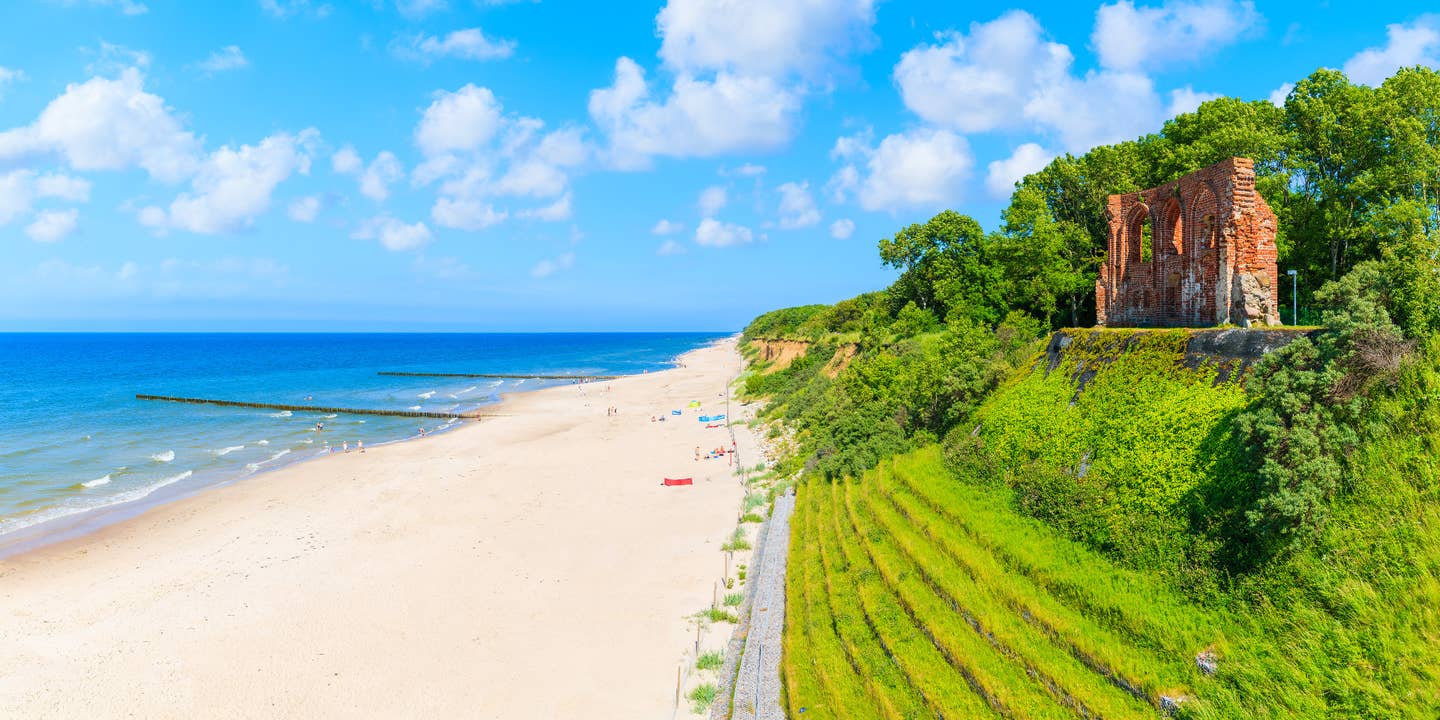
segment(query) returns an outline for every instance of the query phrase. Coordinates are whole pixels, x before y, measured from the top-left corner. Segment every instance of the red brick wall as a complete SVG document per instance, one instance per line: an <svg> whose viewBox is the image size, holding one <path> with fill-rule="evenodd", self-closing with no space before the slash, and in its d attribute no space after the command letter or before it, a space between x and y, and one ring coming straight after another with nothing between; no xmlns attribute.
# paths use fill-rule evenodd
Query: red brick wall
<svg viewBox="0 0 1440 720"><path fill-rule="evenodd" d="M1107 208L1110 224L1107 254L1096 285L1097 324L1119 327L1144 326L1278 325L1275 215L1255 189L1254 162L1246 158L1231 158L1156 188L1108 198ZM1152 232L1152 255L1149 261L1142 261L1141 226L1149 222Z"/></svg>

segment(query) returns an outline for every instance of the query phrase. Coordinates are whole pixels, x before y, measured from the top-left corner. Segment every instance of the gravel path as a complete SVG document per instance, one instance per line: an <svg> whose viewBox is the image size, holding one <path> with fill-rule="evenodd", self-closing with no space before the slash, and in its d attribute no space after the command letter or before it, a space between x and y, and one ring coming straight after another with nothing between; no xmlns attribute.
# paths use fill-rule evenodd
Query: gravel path
<svg viewBox="0 0 1440 720"><path fill-rule="evenodd" d="M785 716L780 703L780 667L785 609L785 573L790 535L789 522L795 500L793 491L775 500L773 512L765 524L764 537L757 553L758 558L749 587L746 622L737 629L726 656L739 658L738 670L728 663L721 677L734 682L725 682L712 713L712 719L733 718L739 720L782 720Z"/></svg>

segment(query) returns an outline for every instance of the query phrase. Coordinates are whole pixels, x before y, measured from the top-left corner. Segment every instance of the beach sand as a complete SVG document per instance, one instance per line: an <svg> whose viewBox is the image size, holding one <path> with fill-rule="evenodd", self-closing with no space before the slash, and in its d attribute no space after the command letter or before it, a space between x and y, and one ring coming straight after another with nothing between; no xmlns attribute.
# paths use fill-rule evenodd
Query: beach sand
<svg viewBox="0 0 1440 720"><path fill-rule="evenodd" d="M733 530L744 491L726 460L694 461L694 448L727 444L727 431L667 412L701 399L707 412L724 413L726 384L742 367L733 339L683 356L683 368L582 386L565 386L511 396L489 418L434 437L318 459L173 502L91 534L0 560L0 716L34 718L670 718L678 665L695 640L691 615L708 606L724 560L719 547ZM694 487L660 487L666 476L696 478Z"/></svg>

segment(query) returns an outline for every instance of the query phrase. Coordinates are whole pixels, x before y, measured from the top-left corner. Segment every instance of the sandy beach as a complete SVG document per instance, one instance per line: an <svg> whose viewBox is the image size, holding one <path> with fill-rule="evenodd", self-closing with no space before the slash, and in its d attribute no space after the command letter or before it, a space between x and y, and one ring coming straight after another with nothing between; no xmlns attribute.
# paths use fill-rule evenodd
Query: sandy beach
<svg viewBox="0 0 1440 720"><path fill-rule="evenodd" d="M492 417L434 437L309 461L171 503L91 534L0 560L0 716L34 718L354 718L670 718L678 666L696 631L689 616L709 605L723 563L719 546L734 529L743 489L726 460L694 460L694 448L728 444L726 431L668 412L700 399L706 412L725 413L726 383L742 366L732 339L685 355L682 368L582 386L566 386L509 396ZM695 478L694 487L660 487L664 476Z"/></svg>

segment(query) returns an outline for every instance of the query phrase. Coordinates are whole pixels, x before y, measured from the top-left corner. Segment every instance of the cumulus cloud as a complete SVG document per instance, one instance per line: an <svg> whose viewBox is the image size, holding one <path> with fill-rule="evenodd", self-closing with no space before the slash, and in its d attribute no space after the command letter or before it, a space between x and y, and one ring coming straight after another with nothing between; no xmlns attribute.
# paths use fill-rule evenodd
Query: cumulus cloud
<svg viewBox="0 0 1440 720"><path fill-rule="evenodd" d="M686 253L686 249L684 245L672 239L663 241L656 251L656 254L660 256L672 256Z"/></svg>
<svg viewBox="0 0 1440 720"><path fill-rule="evenodd" d="M1190 86L1175 89L1170 92L1170 102L1166 110L1167 117L1173 117L1180 114L1193 112L1198 109L1201 104L1224 96L1218 93L1196 91Z"/></svg>
<svg viewBox="0 0 1440 720"><path fill-rule="evenodd" d="M929 122L967 132L987 131L1011 125L1023 119L1027 102L1043 88L1061 81L1067 76L1073 55L1065 45L1047 41L1040 25L1029 13L1015 9L990 22L971 24L968 36L952 32L939 35L940 44L919 46L903 54L893 73L907 108Z"/></svg>
<svg viewBox="0 0 1440 720"><path fill-rule="evenodd" d="M22 169L0 174L0 227L29 215L36 198L51 198L75 202L88 202L91 186L87 180L58 173L38 175L33 171Z"/></svg>
<svg viewBox="0 0 1440 720"><path fill-rule="evenodd" d="M360 175L359 181L361 194L377 202L384 202L389 197L389 185L402 179L405 175L403 166L395 155L388 151L382 151L376 157L364 170Z"/></svg>
<svg viewBox="0 0 1440 720"><path fill-rule="evenodd" d="M706 157L734 151L774 149L789 141L793 132L794 116L800 105L799 91L783 86L772 78L719 72L710 80L685 75L677 76L670 95L663 99L652 98L643 69L628 57L617 60L613 85L590 93L589 112L596 125L610 138L611 164L623 169L645 168L652 156L685 157Z"/></svg>
<svg viewBox="0 0 1440 720"><path fill-rule="evenodd" d="M1090 72L1083 78L1070 78L1041 90L1027 105L1026 114L1056 135L1065 149L1074 152L1084 152L1097 145L1132 139L1141 134L1155 130L1163 119L1161 102L1151 79L1143 74L1114 72Z"/></svg>
<svg viewBox="0 0 1440 720"><path fill-rule="evenodd" d="M296 135L281 133L267 137L255 145L223 146L209 155L192 181L190 191L181 193L170 205L167 212L156 213L157 208L144 208L139 219L143 224L158 230L170 228L205 234L235 231L249 227L256 217L268 209L274 189L294 173L308 174L312 149L319 136L317 131L309 129Z"/></svg>
<svg viewBox="0 0 1440 720"><path fill-rule="evenodd" d="M419 34L398 37L389 44L391 52L402 59L425 63L444 57L481 61L507 58L513 55L516 44L513 40L487 38L479 27L453 31L441 37Z"/></svg>
<svg viewBox="0 0 1440 720"><path fill-rule="evenodd" d="M812 226L820 222L821 215L810 192L808 182L797 183L789 182L778 187L781 197L779 208L780 219L779 224L782 229L798 229Z"/></svg>
<svg viewBox="0 0 1440 720"><path fill-rule="evenodd" d="M198 69L208 73L213 73L244 68L250 63L239 47L235 45L230 45L212 53L209 57L197 64Z"/></svg>
<svg viewBox="0 0 1440 720"><path fill-rule="evenodd" d="M22 71L17 70L0 66L0 98L3 98L4 90L7 85L24 79L25 75Z"/></svg>
<svg viewBox="0 0 1440 720"><path fill-rule="evenodd" d="M1026 143L1017 147L1010 157L989 163L985 182L988 192L994 197L1001 198L1008 197L1014 189L1014 184L1027 175L1041 170L1055 157L1039 145L1034 143Z"/></svg>
<svg viewBox="0 0 1440 720"><path fill-rule="evenodd" d="M297 222L308 223L312 222L317 218L322 206L321 198L317 195L298 198L289 205L287 213L290 218Z"/></svg>
<svg viewBox="0 0 1440 720"><path fill-rule="evenodd" d="M138 68L124 69L116 78L95 77L83 83L68 85L64 93L49 103L33 123L0 133L0 162L25 161L48 155L58 156L76 170L117 170L140 167L156 179L166 182L178 182L193 174L200 164L201 143L193 134L185 130L161 98L143 90L144 77Z"/></svg>
<svg viewBox="0 0 1440 720"><path fill-rule="evenodd" d="M1099 7L1091 39L1102 66L1111 70L1132 71L1200 58L1258 29L1264 21L1250 0L1167 0L1157 7L1137 7L1132 0L1121 1Z"/></svg>
<svg viewBox="0 0 1440 720"><path fill-rule="evenodd" d="M794 74L810 77L820 74L836 59L869 42L875 18L875 0L670 0L657 16L656 25L663 38L660 55L665 64L679 73L727 70L745 74L775 77Z"/></svg>
<svg viewBox="0 0 1440 720"><path fill-rule="evenodd" d="M478 231L512 216L554 221L571 217L570 175L592 155L581 128L567 127L546 132L544 123L538 119L508 115L489 89L468 85L453 93L439 93L423 114L416 131L416 144L428 158L412 172L412 181L422 186L441 181L431 218L440 226ZM530 206L512 207L522 199L530 199ZM499 205L501 198L511 198L509 208Z"/></svg>
<svg viewBox="0 0 1440 720"><path fill-rule="evenodd" d="M286 19L293 16L306 15L317 18L327 17L333 9L329 4L310 0L260 0L260 6L266 14L279 19Z"/></svg>
<svg viewBox="0 0 1440 720"><path fill-rule="evenodd" d="M847 218L834 221L830 226L830 233L833 238L844 240L849 238L853 235L855 228L855 223L851 220Z"/></svg>
<svg viewBox="0 0 1440 720"><path fill-rule="evenodd" d="M145 4L131 0L59 0L61 5L70 6L86 6L104 8L113 8L119 10L122 14L132 16L148 13L148 8Z"/></svg>
<svg viewBox="0 0 1440 720"><path fill-rule="evenodd" d="M1278 107L1283 107L1290 93L1295 88L1295 83L1287 82L1281 85L1271 92L1268 97L1269 102Z"/></svg>
<svg viewBox="0 0 1440 720"><path fill-rule="evenodd" d="M831 180L829 186L834 197L841 201L852 191L863 209L894 212L903 209L933 209L958 202L962 197L962 186L970 176L975 160L964 137L944 129L922 128L888 136L875 147L870 146L865 134L840 138L832 154L848 162Z"/></svg>
<svg viewBox="0 0 1440 720"><path fill-rule="evenodd" d="M432 238L431 230L422 222L409 224L390 216L382 214L368 219L361 223L351 235L353 239L370 240L378 240L382 246L391 251L401 251L419 248L429 243Z"/></svg>
<svg viewBox="0 0 1440 720"><path fill-rule="evenodd" d="M652 227L651 234L663 236L674 234L683 231L683 225L666 219L661 219Z"/></svg>
<svg viewBox="0 0 1440 720"><path fill-rule="evenodd" d="M331 156L332 171L342 174L349 174L357 172L363 167L363 160L353 146L347 144Z"/></svg>
<svg viewBox="0 0 1440 720"><path fill-rule="evenodd" d="M544 259L538 262L531 270L531 275L536 278L545 278L561 270L567 269L573 266L575 261L575 254L572 252L566 252L552 259Z"/></svg>
<svg viewBox="0 0 1440 720"><path fill-rule="evenodd" d="M753 233L749 228L734 224L722 222L713 218L704 218L697 227L694 238L697 245L713 247L727 247L740 244L747 244L753 241Z"/></svg>
<svg viewBox="0 0 1440 720"><path fill-rule="evenodd" d="M436 93L434 101L423 111L422 118L415 132L416 145L428 156L436 156L447 152L473 150L492 140L503 125L502 107L490 89L468 84L453 93L443 92Z"/></svg>
<svg viewBox="0 0 1440 720"><path fill-rule="evenodd" d="M92 186L88 180L58 173L52 173L35 178L35 194L40 197L58 198L74 202L88 202Z"/></svg>
<svg viewBox="0 0 1440 720"><path fill-rule="evenodd" d="M712 217L727 204L727 190L722 186L711 186L704 189L700 194L697 203L702 215L706 217Z"/></svg>
<svg viewBox="0 0 1440 720"><path fill-rule="evenodd" d="M26 235L37 242L56 242L73 232L77 225L79 213L75 208L66 210L45 210L38 213L34 221L25 228Z"/></svg>
<svg viewBox="0 0 1440 720"><path fill-rule="evenodd" d="M1343 70L1352 81L1369 85L1377 86L1401 68L1419 65L1440 68L1440 14L1426 14L1407 24L1398 23L1387 25L1387 41L1384 46L1365 49L1345 62Z"/></svg>

